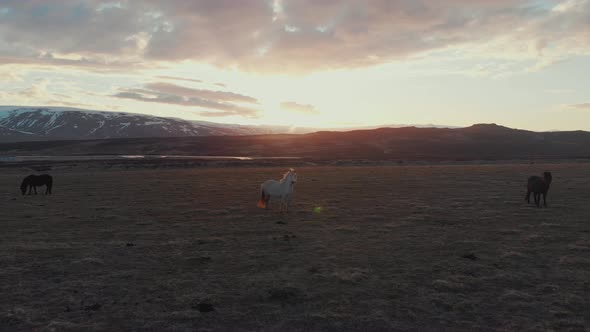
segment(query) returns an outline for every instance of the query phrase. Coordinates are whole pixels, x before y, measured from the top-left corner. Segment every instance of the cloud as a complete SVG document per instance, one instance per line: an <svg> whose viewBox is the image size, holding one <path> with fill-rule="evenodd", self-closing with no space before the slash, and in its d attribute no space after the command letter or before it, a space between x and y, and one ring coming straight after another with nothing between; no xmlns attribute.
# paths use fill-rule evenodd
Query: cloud
<svg viewBox="0 0 590 332"><path fill-rule="evenodd" d="M196 79L186 78L173 76L169 76L161 75L162 76L157 76L157 78L167 80L172 80L189 82L196 83L207 83L203 81L198 79ZM227 88L227 85L222 83L216 82L211 84L219 87L226 88Z"/></svg>
<svg viewBox="0 0 590 332"><path fill-rule="evenodd" d="M0 70L0 73L1 81L6 82L22 82L23 80L22 74L17 72L14 69L10 68L7 70Z"/></svg>
<svg viewBox="0 0 590 332"><path fill-rule="evenodd" d="M198 79L194 79L186 78L171 76L166 76L162 75L164 76L157 76L157 78L162 79L169 80L173 80L186 81L196 83L202 83L204 82Z"/></svg>
<svg viewBox="0 0 590 332"><path fill-rule="evenodd" d="M133 72L138 70L148 68L142 63L137 61L125 60L112 60L97 56L90 58L81 57L71 58L62 57L49 53L30 56L3 56L0 52L0 65L22 65L50 67L62 67L80 69L93 72L119 73L123 71L128 72ZM155 64L152 68L157 67Z"/></svg>
<svg viewBox="0 0 590 332"><path fill-rule="evenodd" d="M557 94L566 94L575 92L575 90L571 89L561 89L558 88L554 89L550 89L544 90L548 93Z"/></svg>
<svg viewBox="0 0 590 332"><path fill-rule="evenodd" d="M181 95L187 97L191 97L210 100L218 100L226 102L233 102L244 103L257 104L258 100L252 97L231 92L199 89L195 89L168 83L159 82L146 84L146 88L156 91L172 95Z"/></svg>
<svg viewBox="0 0 590 332"><path fill-rule="evenodd" d="M157 19L144 13L138 13L130 16L130 11L138 6L116 6L104 7L104 1L91 0L87 1L29 0L17 1L8 0L2 2L0 35L5 44L11 45L14 52L27 53L36 53L40 50L52 51L61 53L96 54L108 55L113 54L123 54L128 55L137 54L145 45L141 39L149 37L142 34L156 23Z"/></svg>
<svg viewBox="0 0 590 332"><path fill-rule="evenodd" d="M81 108L95 108L98 106L97 105L82 103L74 102L70 102L62 100L55 100L51 99L53 100L48 100L43 104L47 105L58 106L63 106Z"/></svg>
<svg viewBox="0 0 590 332"><path fill-rule="evenodd" d="M41 103L45 105L80 107L92 107L92 105L79 102L74 98L68 95L61 94L48 91L48 88L50 81L46 79L42 79L35 82L26 88L10 91L0 91L0 100L2 100L6 103L24 105L37 104Z"/></svg>
<svg viewBox="0 0 590 332"><path fill-rule="evenodd" d="M191 107L197 107L207 109L207 111L198 112L201 116L212 117L238 116L250 118L255 118L259 116L259 110L242 104L258 104L258 100L252 97L230 92L199 89L195 89L168 83L157 82L146 84L143 88L135 89L122 89L111 97L113 97L148 102L179 105Z"/></svg>
<svg viewBox="0 0 590 332"><path fill-rule="evenodd" d="M282 102L280 106L282 107L280 108L287 111L294 112L308 114L317 114L319 113L315 108L313 105L300 104L295 102L289 101L287 102Z"/></svg>
<svg viewBox="0 0 590 332"><path fill-rule="evenodd" d="M47 89L49 82L47 79L42 79L33 83L30 87L13 92L11 95L30 99L49 98L49 93Z"/></svg>
<svg viewBox="0 0 590 332"><path fill-rule="evenodd" d="M566 108L572 109L583 110L590 110L590 103L581 103L577 104L572 104L566 105Z"/></svg>
<svg viewBox="0 0 590 332"><path fill-rule="evenodd" d="M192 1L130 0L113 2L94 0L79 1L37 0L5 0L0 6L0 63L23 63L59 66L77 66L90 69L99 67L127 69L185 60L250 71L283 73L288 72L306 73L321 70L372 66L440 50L457 50L462 56L521 60L526 59L545 64L579 55L590 55L590 1L586 0L448 0L444 1L408 0L321 0L210 0Z"/></svg>

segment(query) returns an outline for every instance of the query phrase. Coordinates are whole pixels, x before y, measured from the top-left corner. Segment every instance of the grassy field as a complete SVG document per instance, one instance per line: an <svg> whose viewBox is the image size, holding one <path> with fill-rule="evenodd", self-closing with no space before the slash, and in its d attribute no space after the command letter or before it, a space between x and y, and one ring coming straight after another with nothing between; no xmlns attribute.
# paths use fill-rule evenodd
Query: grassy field
<svg viewBox="0 0 590 332"><path fill-rule="evenodd" d="M121 331L126 330L149 331L297 331L474 330L489 331L590 330L590 166L586 164L559 164L551 165L526 165L300 168L293 209L287 214L256 209L259 186L265 179L279 178L285 169L256 168L108 171L54 171L54 196L21 196L17 188L26 172L7 168L0 175L0 331ZM537 208L524 203L526 177L547 170L553 171L553 182L548 198L549 208Z"/></svg>

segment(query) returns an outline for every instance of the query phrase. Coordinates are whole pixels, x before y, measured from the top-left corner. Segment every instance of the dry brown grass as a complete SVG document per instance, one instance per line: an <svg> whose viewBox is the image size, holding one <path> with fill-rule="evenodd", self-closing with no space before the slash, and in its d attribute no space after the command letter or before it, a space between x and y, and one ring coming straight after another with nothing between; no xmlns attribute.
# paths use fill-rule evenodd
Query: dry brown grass
<svg viewBox="0 0 590 332"><path fill-rule="evenodd" d="M24 172L5 170L0 177L0 330L150 330L260 330L264 331L351 330L375 331L390 330L590 330L590 168L585 164L529 165L301 168L293 209L288 215L256 209L259 184L269 178L279 178L285 169L263 168L111 171L84 172L63 170L54 173L54 196L19 196L18 185ZM548 168L555 175L546 209L526 205L524 201L526 178ZM204 303L213 305L214 311L203 314ZM319 205L322 213L312 212Z"/></svg>

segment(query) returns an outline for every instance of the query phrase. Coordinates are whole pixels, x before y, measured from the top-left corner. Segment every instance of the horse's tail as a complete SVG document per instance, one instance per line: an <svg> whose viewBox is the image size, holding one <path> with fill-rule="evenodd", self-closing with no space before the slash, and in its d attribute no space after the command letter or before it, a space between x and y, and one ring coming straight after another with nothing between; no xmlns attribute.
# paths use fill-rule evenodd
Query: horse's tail
<svg viewBox="0 0 590 332"><path fill-rule="evenodd" d="M257 204L257 208L258 207L263 209L266 208L266 203L264 190L261 187L261 195L259 200Z"/></svg>

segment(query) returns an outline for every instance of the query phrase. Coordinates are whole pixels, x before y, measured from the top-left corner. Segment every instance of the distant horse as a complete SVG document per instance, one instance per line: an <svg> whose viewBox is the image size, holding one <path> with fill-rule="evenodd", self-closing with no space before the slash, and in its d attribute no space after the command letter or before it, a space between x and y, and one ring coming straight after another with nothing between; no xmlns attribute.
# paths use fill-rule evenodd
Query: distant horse
<svg viewBox="0 0 590 332"><path fill-rule="evenodd" d="M527 189L527 193L525 199L530 204L530 194L533 193L534 197L534 201L538 208L540 205L540 199L541 193L543 196L544 207L547 207L546 198L552 180L552 176L550 172L543 172L543 178L536 176L532 176L528 178Z"/></svg>
<svg viewBox="0 0 590 332"><path fill-rule="evenodd" d="M23 196L29 188L28 194L30 195L33 190L36 195L37 193L36 187L45 185L46 189L45 194L51 194L52 188L52 177L47 174L41 175L30 175L24 178L21 184L20 188Z"/></svg>
<svg viewBox="0 0 590 332"><path fill-rule="evenodd" d="M260 208L268 209L270 204L271 199L276 199L280 200L280 208L282 212L284 207L288 211L294 189L294 186L297 181L297 174L294 169L291 169L285 173L280 181L270 180L265 181L261 186L261 195L257 205Z"/></svg>

